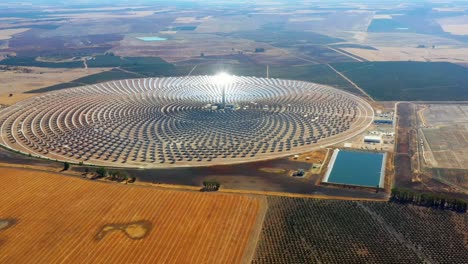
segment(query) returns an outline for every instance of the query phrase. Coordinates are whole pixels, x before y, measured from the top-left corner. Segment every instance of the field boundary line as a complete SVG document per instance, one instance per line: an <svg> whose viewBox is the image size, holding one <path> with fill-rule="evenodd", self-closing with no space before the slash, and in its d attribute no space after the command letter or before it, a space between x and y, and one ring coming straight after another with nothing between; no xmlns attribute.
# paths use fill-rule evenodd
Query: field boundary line
<svg viewBox="0 0 468 264"><path fill-rule="evenodd" d="M261 235L263 229L263 225L265 221L266 215L268 211L269 207L266 197L260 197L259 207L256 219L252 229L252 233L249 240L246 245L244 253L242 259L242 263L251 263L255 255L256 251Z"/></svg>
<svg viewBox="0 0 468 264"><path fill-rule="evenodd" d="M340 72L332 66L330 64L326 64L328 67L334 71L344 79L349 82L352 86L359 90L362 94L369 98L372 102L376 102L375 101L369 94L346 76L342 73Z"/></svg>
<svg viewBox="0 0 468 264"><path fill-rule="evenodd" d="M313 194L303 194L293 193L281 192L265 191L245 190L225 189L221 189L217 192L225 193L244 194L256 195L273 196L277 196L293 198L304 198L319 199L338 200L361 201L369 201L386 202L389 200L386 198L365 198L355 197L337 196L333 196Z"/></svg>
<svg viewBox="0 0 468 264"><path fill-rule="evenodd" d="M197 68L198 64L196 64L187 75L188 76L190 76L195 69Z"/></svg>
<svg viewBox="0 0 468 264"><path fill-rule="evenodd" d="M236 194L241 195L250 195L271 196L275 196L295 198L302 198L321 199L338 200L361 201L368 201L387 202L389 198L373 198L355 197L337 196L333 196L313 194L304 194L283 192L265 191L248 190L234 189L226 189L221 187L221 189L214 193ZM145 183L147 182L139 183L137 182L132 185L146 186L151 187L155 187L171 189L175 189L189 191L200 191L201 187L191 186L187 185L167 184Z"/></svg>
<svg viewBox="0 0 468 264"><path fill-rule="evenodd" d="M363 62L365 61L361 58L360 58L353 54L350 54L346 53L339 49L334 48L330 46L327 46L328 48L329 49L336 52L348 57L359 62Z"/></svg>

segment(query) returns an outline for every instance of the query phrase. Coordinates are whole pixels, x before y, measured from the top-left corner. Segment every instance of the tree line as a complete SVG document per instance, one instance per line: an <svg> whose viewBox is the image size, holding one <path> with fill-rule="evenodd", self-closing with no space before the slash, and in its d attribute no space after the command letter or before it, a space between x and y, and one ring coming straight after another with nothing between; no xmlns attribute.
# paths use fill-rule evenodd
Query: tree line
<svg viewBox="0 0 468 264"><path fill-rule="evenodd" d="M131 176L129 176L126 172L120 171L109 171L104 167L98 167L95 171L97 177L100 178L105 178L108 180L120 182L124 181L128 183L132 183L135 181L135 177Z"/></svg>
<svg viewBox="0 0 468 264"><path fill-rule="evenodd" d="M402 189L394 188L391 192L390 202L393 202L403 204L410 204L440 209L443 210L450 210L462 213L466 213L467 209L467 202L463 200L442 195L430 193L418 193L411 190Z"/></svg>

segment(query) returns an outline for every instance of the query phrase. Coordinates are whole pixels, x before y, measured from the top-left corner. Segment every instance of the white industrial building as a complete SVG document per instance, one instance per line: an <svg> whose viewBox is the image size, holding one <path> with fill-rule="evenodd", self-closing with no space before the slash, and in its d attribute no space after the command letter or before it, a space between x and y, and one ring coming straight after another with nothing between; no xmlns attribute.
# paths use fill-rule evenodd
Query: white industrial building
<svg viewBox="0 0 468 264"><path fill-rule="evenodd" d="M367 143L378 143L378 144L382 142L382 138L381 135L368 135L364 137L364 142Z"/></svg>

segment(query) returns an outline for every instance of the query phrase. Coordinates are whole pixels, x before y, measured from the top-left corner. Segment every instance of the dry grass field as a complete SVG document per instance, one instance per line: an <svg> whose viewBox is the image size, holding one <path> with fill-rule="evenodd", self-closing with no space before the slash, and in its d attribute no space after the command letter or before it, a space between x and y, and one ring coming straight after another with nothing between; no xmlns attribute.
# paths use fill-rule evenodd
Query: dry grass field
<svg viewBox="0 0 468 264"><path fill-rule="evenodd" d="M434 126L453 123L468 123L468 104L430 104L425 106L427 107L423 110L424 124L427 126Z"/></svg>
<svg viewBox="0 0 468 264"><path fill-rule="evenodd" d="M241 52L250 54L254 52L256 48L263 48L267 51L263 53L254 54L254 60L260 61L271 60L278 60L278 56L282 60L294 58L289 52L276 48L264 43L257 43L251 40L225 37L218 36L214 34L199 34L180 32L176 34L158 34L169 39L165 41L145 42L136 38L146 36L145 34L127 34L123 40L119 42L119 46L113 48L111 51L120 56L156 56L161 58L170 63L186 60L189 58L199 58L202 53L206 56L216 56L237 55Z"/></svg>
<svg viewBox="0 0 468 264"><path fill-rule="evenodd" d="M455 35L468 35L468 16L464 15L465 16L446 17L448 18L439 19L437 22L440 24L444 31L448 32Z"/></svg>
<svg viewBox="0 0 468 264"><path fill-rule="evenodd" d="M142 17L149 16L154 14L154 11L137 11L125 12L118 14L111 12L94 12L94 11L89 13L67 14L69 13L63 14L58 14L54 15L54 14L50 15L50 17L64 17L68 19L75 20L80 20L103 19L120 19L137 18Z"/></svg>
<svg viewBox="0 0 468 264"><path fill-rule="evenodd" d="M431 105L426 105L420 117L426 127L422 128L423 138L425 144L424 159L427 164L432 167L443 168L468 169L468 116L468 105L462 104L445 105L433 104Z"/></svg>
<svg viewBox="0 0 468 264"><path fill-rule="evenodd" d="M36 94L22 94L25 92L36 89L70 81L89 75L109 70L107 68L77 69L44 68L28 67L28 71L18 70L11 70L0 72L0 78L1 82L0 91L0 104L9 105L13 104L19 101L35 95ZM9 97L10 92L13 96ZM20 67L22 70L24 67Z"/></svg>
<svg viewBox="0 0 468 264"><path fill-rule="evenodd" d="M128 186L83 180L50 173L27 170L0 168L1 181L0 190L0 263L235 263L248 262L254 251L256 241L263 217L257 212L265 210L263 199L248 196L212 193L186 192L136 186Z"/></svg>
<svg viewBox="0 0 468 264"><path fill-rule="evenodd" d="M370 61L409 61L407 60L416 61L447 61L457 63L464 63L468 62L468 48L437 47L435 49L429 48L403 47L386 47L374 46L379 50L373 50L354 48L344 48L344 50L352 54L363 58Z"/></svg>
<svg viewBox="0 0 468 264"><path fill-rule="evenodd" d="M29 28L20 28L16 29L8 29L0 30L0 40L6 40L11 39L13 35L25 32L29 30Z"/></svg>
<svg viewBox="0 0 468 264"><path fill-rule="evenodd" d="M450 126L446 126L434 128L426 128L422 129L425 139L428 144L426 147L425 156L426 160L432 167L445 168L449 168L468 169L468 127L465 125L454 125Z"/></svg>
<svg viewBox="0 0 468 264"><path fill-rule="evenodd" d="M257 20L253 18L244 16L239 16L228 19L223 17L215 18L209 18L204 20L201 25L198 26L196 30L199 33L213 33L220 32L227 33L231 32L240 31L255 30L261 28L261 23Z"/></svg>

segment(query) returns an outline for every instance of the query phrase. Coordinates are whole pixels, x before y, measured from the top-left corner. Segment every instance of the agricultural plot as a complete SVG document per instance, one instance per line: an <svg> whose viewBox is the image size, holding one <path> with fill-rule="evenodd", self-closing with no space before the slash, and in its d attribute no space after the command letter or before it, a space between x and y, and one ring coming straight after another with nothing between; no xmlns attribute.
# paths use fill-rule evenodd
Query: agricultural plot
<svg viewBox="0 0 468 264"><path fill-rule="evenodd" d="M122 39L122 35L118 34L107 34L93 35L88 31L88 35L84 36L76 36L77 31L71 31L71 35L65 36L41 36L41 32L56 32L52 29L48 30L35 28L16 36L8 41L8 52L12 52L19 56L25 57L50 56L66 56L70 57L79 56L91 56L95 54L100 54L104 53L113 47L113 42L118 41ZM106 25L108 31L110 25ZM91 27L89 24L87 30ZM74 26L72 29L76 29Z"/></svg>
<svg viewBox="0 0 468 264"><path fill-rule="evenodd" d="M31 93L39 93L53 91L87 84L88 85L107 81L146 77L175 76L186 76L190 73L190 75L216 75L221 69L234 75L245 76L266 77L266 67L263 65L241 64L213 64L199 65L195 67L191 65L178 65L158 63L150 65L124 65L119 69L114 69L109 71L91 75L68 82L31 91ZM284 79L308 81L327 85L356 94L360 94L360 92L332 70L325 65L317 64L308 65L288 67L280 66L269 66L270 78L279 78Z"/></svg>
<svg viewBox="0 0 468 264"><path fill-rule="evenodd" d="M4 72L0 71L0 79L2 83L0 90L0 104L11 105L19 101L32 96L32 94L24 94L25 92L40 88L68 82L75 79L85 76L103 72L108 69L74 69L52 68L42 68L30 67L26 68L20 67L6 67L0 66L1 69L6 69Z"/></svg>
<svg viewBox="0 0 468 264"><path fill-rule="evenodd" d="M423 123L427 126L434 126L452 123L468 123L468 104L432 104L427 106L423 113L424 117Z"/></svg>
<svg viewBox="0 0 468 264"><path fill-rule="evenodd" d="M389 18L374 18L368 29L369 32L411 32L423 34L441 35L445 35L443 29L437 22L434 14L430 12L430 9L421 8L417 8L412 10L403 11L403 14L392 16Z"/></svg>
<svg viewBox="0 0 468 264"><path fill-rule="evenodd" d="M429 146L428 146L430 154L435 158L434 164L430 164L434 167L468 169L468 124L461 124L459 125L448 126L429 128L423 128L422 130L425 138Z"/></svg>
<svg viewBox="0 0 468 264"><path fill-rule="evenodd" d="M252 253L250 241L259 210L263 203L261 199L245 196L206 193L171 191L152 188L128 186L94 182L47 173L1 168L0 201L0 263L92 263L237 263L250 261L248 252Z"/></svg>
<svg viewBox="0 0 468 264"><path fill-rule="evenodd" d="M451 187L456 186L456 188L453 192L461 192L458 190L463 189L468 190L468 170L464 169L457 169L437 168L433 168L429 171L431 174L432 178L442 182L447 183L447 182L452 184Z"/></svg>
<svg viewBox="0 0 468 264"><path fill-rule="evenodd" d="M87 67L92 68L121 67L126 67L130 69L144 67L147 71L157 66L166 66L170 64L157 57L124 57L108 55L98 55L86 60ZM82 59L78 60L62 62L56 62L40 60L35 57L10 57L0 61L0 65L17 66L33 66L37 67L60 68L84 68L85 65Z"/></svg>
<svg viewBox="0 0 468 264"><path fill-rule="evenodd" d="M323 63L346 62L356 62L357 60L347 55L343 52L341 53L329 48L324 46L310 45L298 45L293 49L298 51L299 53L307 56L318 62Z"/></svg>
<svg viewBox="0 0 468 264"><path fill-rule="evenodd" d="M436 104L432 104L423 109L421 120L424 126L421 130L425 145L424 152L424 157L425 161L430 167L460 169L468 169L468 106L463 104L442 105Z"/></svg>
<svg viewBox="0 0 468 264"><path fill-rule="evenodd" d="M252 40L258 42L264 42L276 47L289 48L295 46L297 43L321 45L340 42L344 41L343 39L331 37L317 33L300 31L286 30L274 30L267 28L260 31L240 31L229 34L227 36Z"/></svg>
<svg viewBox="0 0 468 264"><path fill-rule="evenodd" d="M461 66L449 63L442 63L436 62L432 63L418 62L365 62L361 63L337 63L332 66L345 75L369 94L376 100L389 101L396 101L400 100L411 101L459 101L468 100L465 83L468 83L468 69Z"/></svg>
<svg viewBox="0 0 468 264"><path fill-rule="evenodd" d="M6 40L11 39L14 35L22 33L29 30L29 28L19 28L17 29L5 29L1 30L0 28L0 40Z"/></svg>
<svg viewBox="0 0 468 264"><path fill-rule="evenodd" d="M327 12L324 10L320 12L305 15L301 14L290 17L286 28L289 29L299 31L309 31L322 33L331 36L338 35L337 32L348 32L352 31L357 32L367 31L366 30L373 16L373 12L361 10L357 11L349 10L335 10Z"/></svg>
<svg viewBox="0 0 468 264"><path fill-rule="evenodd" d="M434 49L428 45L422 48L417 48L417 44L408 44L409 47L399 47L377 46L375 50L355 47L344 48L345 51L370 61L409 61L432 62L450 62L459 64L468 62L468 49L462 47L458 48L450 47L436 48ZM428 41L420 41L420 43L428 43ZM399 35L394 37L398 39Z"/></svg>
<svg viewBox="0 0 468 264"><path fill-rule="evenodd" d="M465 238L468 218L466 214L460 214L426 208L373 202L333 201L276 197L268 199L269 207L253 263L421 263L425 262L454 263L467 263L468 257Z"/></svg>
<svg viewBox="0 0 468 264"><path fill-rule="evenodd" d="M118 46L114 47L111 51L118 55L132 57L147 56L160 57L169 62L177 62L186 60L192 58L199 58L205 56L222 56L236 54L240 52L253 52L256 48L261 47L267 49L272 47L246 39L233 38L211 34L199 34L189 31L180 31L176 34L172 34L160 35L160 36L168 39L164 41L143 42L137 39L138 35L129 34L120 42Z"/></svg>
<svg viewBox="0 0 468 264"><path fill-rule="evenodd" d="M465 16L459 16L443 18L438 20L437 21L446 33L447 32L448 32L455 35L468 35L468 18L465 14Z"/></svg>

